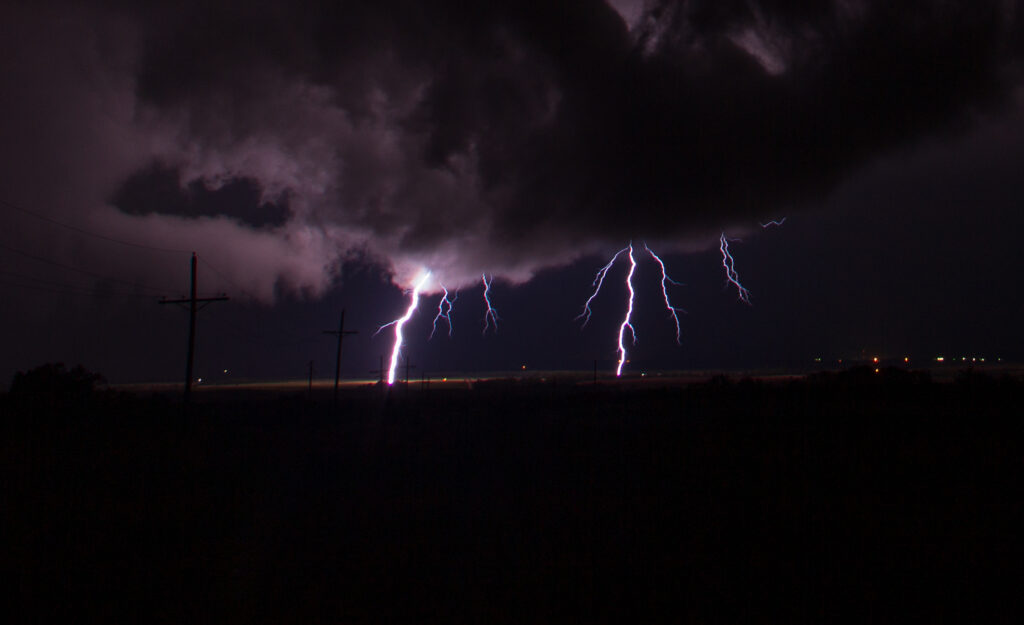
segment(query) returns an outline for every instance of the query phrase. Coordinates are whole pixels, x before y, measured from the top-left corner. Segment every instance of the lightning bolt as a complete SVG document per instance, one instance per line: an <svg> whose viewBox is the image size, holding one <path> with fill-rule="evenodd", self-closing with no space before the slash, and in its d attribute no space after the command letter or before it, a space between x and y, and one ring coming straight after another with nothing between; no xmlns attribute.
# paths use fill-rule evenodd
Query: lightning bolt
<svg viewBox="0 0 1024 625"><path fill-rule="evenodd" d="M739 277L734 267L734 259L729 251L728 240L724 231L720 237L720 249L722 256L722 264L726 271L727 285L731 283L736 286L739 299L750 306L749 292L739 281Z"/></svg>
<svg viewBox="0 0 1024 625"><path fill-rule="evenodd" d="M411 299L410 304L405 313L402 317L379 327L374 336L385 328L391 326L395 326L395 340L392 352L388 374L388 385L393 385L395 378L395 374L398 363L403 342L403 337L402 330L404 325L411 317L414 313L418 305L420 292L431 275L427 270L415 285L411 293Z"/></svg>
<svg viewBox="0 0 1024 625"><path fill-rule="evenodd" d="M677 312L683 309L672 306L667 291L666 282L679 286L682 284L673 280L667 275L664 263L660 257L648 247L645 242L644 248L657 263L661 270L661 289L666 307L674 321L676 332L676 340L677 344L681 344L680 334L681 334L679 318Z"/></svg>
<svg viewBox="0 0 1024 625"><path fill-rule="evenodd" d="M448 333L449 337L452 335L452 325L450 317L454 302L458 297L457 291L453 299L449 299L449 293L444 285L440 285L443 292L438 305L437 313L433 321L432 330L428 339L432 339L436 331L439 319L444 319L447 323L449 327Z"/></svg>
<svg viewBox="0 0 1024 625"><path fill-rule="evenodd" d="M774 226L780 226L784 224L787 218L788 217L783 217L778 220L773 220L763 223L759 222L761 227L764 229Z"/></svg>
<svg viewBox="0 0 1024 625"><path fill-rule="evenodd" d="M634 345L636 342L636 332L630 321L633 310L635 292L633 287L632 280L636 267L636 262L634 257L632 243L628 247L628 254L631 265L625 281L629 291L629 296L628 307L625 318L620 326L618 341L618 349L620 356L616 371L616 376L620 377L627 355L624 343L624 335L627 326L630 330Z"/></svg>
<svg viewBox="0 0 1024 625"><path fill-rule="evenodd" d="M619 256L629 248L623 248L617 252L609 262L598 271L592 284L595 288L592 294L586 301L582 313L573 319L577 320L584 318L581 328L585 327L591 316L592 312L590 306L591 302L598 294L603 284L606 274L616 261Z"/></svg>
<svg viewBox="0 0 1024 625"><path fill-rule="evenodd" d="M493 325L495 333L497 330L497 325L498 317L496 309L492 305L490 299L490 290L493 282L493 278L489 279L486 274L482 274L482 280L484 287L484 293L483 295L487 310L485 314L485 324L483 332L485 334L488 328Z"/></svg>

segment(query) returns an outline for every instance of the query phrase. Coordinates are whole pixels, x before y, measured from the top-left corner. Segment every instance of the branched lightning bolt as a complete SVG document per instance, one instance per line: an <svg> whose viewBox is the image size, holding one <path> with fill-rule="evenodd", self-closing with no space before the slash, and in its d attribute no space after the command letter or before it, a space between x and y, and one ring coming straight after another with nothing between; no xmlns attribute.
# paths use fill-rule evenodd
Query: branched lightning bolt
<svg viewBox="0 0 1024 625"><path fill-rule="evenodd" d="M617 377L621 376L622 369L626 360L626 351L624 343L624 334L627 326L631 333L634 345L636 342L636 334L635 329L630 322L633 310L634 298L635 294L632 282L632 278L636 267L636 263L631 242L627 249L631 266L626 278L626 284L629 291L629 296L628 307L625 318L620 326L618 341L618 349L620 356L617 367L616 372Z"/></svg>
<svg viewBox="0 0 1024 625"><path fill-rule="evenodd" d="M784 224L787 218L788 217L782 217L781 219L768 221L769 222L760 223L760 226L764 229L774 226L780 226Z"/></svg>
<svg viewBox="0 0 1024 625"><path fill-rule="evenodd" d="M449 292L444 285L440 285L443 292L438 305L437 313L433 321L432 330L428 339L432 339L436 331L439 319L444 319L447 323L449 327L448 333L449 337L452 335L452 323L450 317L454 302L458 297L457 291L453 299L449 299Z"/></svg>
<svg viewBox="0 0 1024 625"><path fill-rule="evenodd" d="M674 307L671 303L667 291L666 283L670 283L679 286L682 284L668 277L664 263L660 257L651 250L645 243L644 245L645 249L658 264L661 270L661 289L666 307L674 321L676 332L676 340L677 344L681 344L680 334L681 334L679 318L677 312L684 309Z"/></svg>
<svg viewBox="0 0 1024 625"><path fill-rule="evenodd" d="M581 328L586 326L591 316L592 312L590 308L590 303L598 294L608 271L616 261L619 256L629 248L623 248L617 252L609 262L598 271L592 284L595 288L592 294L586 301L582 313L573 319L575 320L584 319Z"/></svg>
<svg viewBox="0 0 1024 625"><path fill-rule="evenodd" d="M490 290L493 282L493 278L489 279L484 273L482 276L482 280L484 287L484 293L483 295L487 310L485 314L485 325L483 331L484 335L488 329L492 324L496 333L497 329L497 322L499 318L496 310L492 305L490 299Z"/></svg>
<svg viewBox="0 0 1024 625"><path fill-rule="evenodd" d="M375 334L378 333L385 328L393 325L395 328L395 340L392 352L388 374L388 385L393 385L395 378L395 374L403 342L403 338L402 329L404 325L411 317L415 311L418 305L420 291L426 283L430 276L430 272L426 272L415 285L411 294L411 301L404 316L380 327Z"/></svg>
<svg viewBox="0 0 1024 625"><path fill-rule="evenodd" d="M724 231L720 238L720 249L722 256L722 264L726 271L727 285L730 283L736 286L739 299L750 306L749 292L739 281L739 277L734 267L734 260L729 250L728 243L728 239Z"/></svg>

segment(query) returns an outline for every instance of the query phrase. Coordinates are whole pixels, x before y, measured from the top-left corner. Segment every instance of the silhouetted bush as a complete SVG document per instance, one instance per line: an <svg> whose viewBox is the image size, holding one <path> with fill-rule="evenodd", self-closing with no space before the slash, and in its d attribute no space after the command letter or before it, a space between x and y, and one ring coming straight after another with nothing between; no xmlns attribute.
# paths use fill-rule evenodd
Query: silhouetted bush
<svg viewBox="0 0 1024 625"><path fill-rule="evenodd" d="M19 371L13 376L9 393L9 400L22 404L29 403L52 407L83 406L88 404L95 396L100 385L106 384L106 380L102 375L88 371L79 364L68 371L63 363L48 363L25 372Z"/></svg>
<svg viewBox="0 0 1024 625"><path fill-rule="evenodd" d="M716 374L704 383L704 387L710 390L724 391L732 389L734 385L732 379L728 376L724 374Z"/></svg>
<svg viewBox="0 0 1024 625"><path fill-rule="evenodd" d="M996 387L998 381L988 374L976 371L972 368L959 371L956 376L955 380L957 385L975 390L990 390Z"/></svg>

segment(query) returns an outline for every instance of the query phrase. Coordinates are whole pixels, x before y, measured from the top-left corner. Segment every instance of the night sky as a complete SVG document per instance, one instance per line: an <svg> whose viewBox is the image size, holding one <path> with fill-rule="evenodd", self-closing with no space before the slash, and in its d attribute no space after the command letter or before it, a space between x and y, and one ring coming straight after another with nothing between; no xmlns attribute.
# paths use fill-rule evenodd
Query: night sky
<svg viewBox="0 0 1024 625"><path fill-rule="evenodd" d="M936 356L1024 359L1024 298L1019 289L1024 257L1017 247L1024 222L1024 1L729 0L481 2L125 2L5 2L0 10L0 300L0 379L46 362L79 363L115 382L179 380L184 370L187 311L155 302L187 293L190 252L199 254L199 294L231 296L200 311L195 375L214 380L299 378L312 359L318 376L332 376L338 314L347 312L343 376L366 378L391 347L391 334L372 331L404 313L408 287L426 270L432 272L419 311L405 330L414 374L551 369L615 369L617 332L626 308L625 259L612 267L585 329L574 319L591 293L595 272L631 240L636 250L635 345L626 370L793 367L872 354L924 364ZM644 242L665 259L672 303L681 308L681 346L661 297L659 267L643 251ZM728 235L737 272L752 296L748 307L726 283L718 241ZM441 284L459 295L450 319L428 342ZM484 330L483 274L494 277L492 301L500 317L497 332ZM764 229L758 224L784 217L784 225Z"/></svg>

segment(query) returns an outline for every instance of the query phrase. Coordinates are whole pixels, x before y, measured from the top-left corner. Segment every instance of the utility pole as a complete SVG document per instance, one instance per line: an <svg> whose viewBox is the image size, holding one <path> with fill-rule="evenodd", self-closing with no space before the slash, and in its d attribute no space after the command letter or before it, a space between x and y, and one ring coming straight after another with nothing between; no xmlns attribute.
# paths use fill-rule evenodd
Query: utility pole
<svg viewBox="0 0 1024 625"><path fill-rule="evenodd" d="M340 375L340 367L343 337L346 335L358 334L358 331L344 331L345 310L343 309L341 313L338 331L324 330L323 334L337 335L336 367L333 395L333 400L334 408L337 408L338 402L338 394Z"/></svg>
<svg viewBox="0 0 1024 625"><path fill-rule="evenodd" d="M409 358L405 358L405 386L407 390L409 386L410 374L410 369L415 367L415 365L411 365Z"/></svg>
<svg viewBox="0 0 1024 625"><path fill-rule="evenodd" d="M383 354L380 357L380 362L378 370L371 370L370 373L375 373L379 374L379 385L383 386L385 378L384 379L385 370L383 366Z"/></svg>
<svg viewBox="0 0 1024 625"><path fill-rule="evenodd" d="M230 300L226 295L207 298L197 298L197 256L193 251L190 266L190 297L173 300L161 299L159 304L188 304L190 316L185 385L183 399L185 406L189 402L192 384L195 343L196 319L198 310L213 302ZM196 307L202 302L203 307Z"/></svg>

